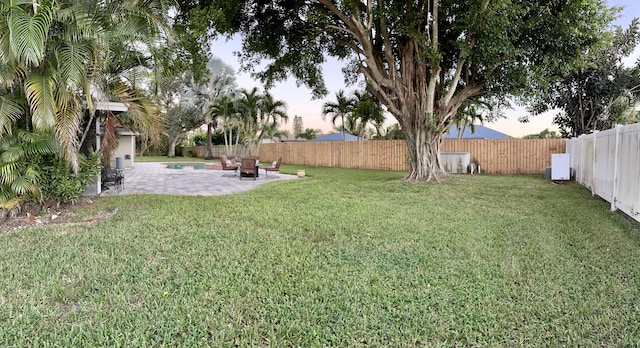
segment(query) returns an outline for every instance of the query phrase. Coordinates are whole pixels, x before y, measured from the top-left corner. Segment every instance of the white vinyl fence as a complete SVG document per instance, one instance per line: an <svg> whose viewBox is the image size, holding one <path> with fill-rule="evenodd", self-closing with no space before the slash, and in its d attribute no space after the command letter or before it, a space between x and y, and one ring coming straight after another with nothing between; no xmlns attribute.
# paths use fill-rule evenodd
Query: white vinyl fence
<svg viewBox="0 0 640 348"><path fill-rule="evenodd" d="M617 126L616 128L574 138L567 141L567 151L571 156L571 166L575 171L576 181L591 189L592 193L601 197L611 203L611 210L619 209L636 220L640 222L640 123L626 126Z"/></svg>

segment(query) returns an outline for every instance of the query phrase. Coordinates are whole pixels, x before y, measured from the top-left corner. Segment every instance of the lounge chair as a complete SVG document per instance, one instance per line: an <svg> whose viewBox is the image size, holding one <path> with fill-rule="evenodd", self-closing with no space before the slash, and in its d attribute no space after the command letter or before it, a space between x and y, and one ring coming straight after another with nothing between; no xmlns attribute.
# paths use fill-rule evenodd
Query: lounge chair
<svg viewBox="0 0 640 348"><path fill-rule="evenodd" d="M240 179L242 179L242 177L253 177L255 181L258 175L258 167L256 166L256 162L257 162L255 158L250 158L244 157L246 158L242 158L241 162L240 173Z"/></svg>
<svg viewBox="0 0 640 348"><path fill-rule="evenodd" d="M264 168L265 172L265 177L267 177L269 171L270 172L279 172L279 168L282 160L282 157L279 157L277 161L275 161L273 165L268 167L266 167Z"/></svg>
<svg viewBox="0 0 640 348"><path fill-rule="evenodd" d="M239 167L238 165L233 165L229 160L226 155L222 155L220 158L221 163L223 171L226 170L233 170L234 172L234 176L237 174Z"/></svg>

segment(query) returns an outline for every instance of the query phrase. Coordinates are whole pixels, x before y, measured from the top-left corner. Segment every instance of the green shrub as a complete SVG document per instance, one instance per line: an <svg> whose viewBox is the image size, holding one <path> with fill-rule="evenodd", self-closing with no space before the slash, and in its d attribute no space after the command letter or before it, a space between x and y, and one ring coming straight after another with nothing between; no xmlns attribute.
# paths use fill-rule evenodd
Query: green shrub
<svg viewBox="0 0 640 348"><path fill-rule="evenodd" d="M40 181L41 191L45 200L52 200L56 202L76 202L86 187L94 181L101 168L98 160L99 154L92 154L89 158L79 154L79 171L77 175L73 175L69 164L63 159L57 157L51 156L42 157L39 164L41 174L41 178L47 178Z"/></svg>
<svg viewBox="0 0 640 348"><path fill-rule="evenodd" d="M195 134L189 139L193 142L194 146L207 146L207 134L205 131L201 131ZM219 130L213 132L211 137L212 145L224 145L224 133Z"/></svg>
<svg viewBox="0 0 640 348"><path fill-rule="evenodd" d="M195 133L191 138L195 146L204 146L206 145L206 141L207 133L202 131L201 132Z"/></svg>

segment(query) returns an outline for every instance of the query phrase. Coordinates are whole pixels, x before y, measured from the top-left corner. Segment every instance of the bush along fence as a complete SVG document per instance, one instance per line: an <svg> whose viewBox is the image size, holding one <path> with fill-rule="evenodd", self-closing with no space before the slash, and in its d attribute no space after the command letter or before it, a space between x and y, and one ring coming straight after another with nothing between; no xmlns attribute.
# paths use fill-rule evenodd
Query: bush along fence
<svg viewBox="0 0 640 348"><path fill-rule="evenodd" d="M233 154L227 154L225 145L212 145L212 154L214 158L219 158L223 155L232 156L241 156L248 155L250 152L247 146L238 146L236 149L237 153ZM181 156L188 157L193 157L204 158L206 155L206 146L187 146L185 147L181 147L180 151L176 151L176 154Z"/></svg>
<svg viewBox="0 0 640 348"><path fill-rule="evenodd" d="M618 209L640 222L640 123L626 126L617 126L616 128L574 138L567 141L567 153L570 153L571 166L575 172L576 181L590 189L593 195L597 195L611 203L611 211Z"/></svg>
<svg viewBox="0 0 640 348"><path fill-rule="evenodd" d="M372 140L366 141L291 142L263 144L260 151L260 156L266 160L274 160L282 156L284 164L292 164L331 167L373 169L405 171L409 170L409 164L406 145L403 140ZM566 148L566 139L504 139L502 140L445 140L441 148L441 152L469 152L471 161L479 164L483 172L505 174L543 174L545 167L550 166L551 154L556 153L564 153Z"/></svg>

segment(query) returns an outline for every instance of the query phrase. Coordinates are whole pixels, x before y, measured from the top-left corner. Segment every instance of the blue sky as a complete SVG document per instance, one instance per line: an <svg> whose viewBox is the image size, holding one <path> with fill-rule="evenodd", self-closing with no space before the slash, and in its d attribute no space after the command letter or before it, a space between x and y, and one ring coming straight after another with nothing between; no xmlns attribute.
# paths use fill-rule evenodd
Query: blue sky
<svg viewBox="0 0 640 348"><path fill-rule="evenodd" d="M269 91L276 98L287 102L290 122L282 128L291 129L293 116L297 115L302 116L305 128L319 128L326 132L330 132L332 128L330 120L323 121L321 115L322 104L326 101L335 99L335 93L342 88L349 92L353 90L355 86L345 86L341 69L344 64L330 57L327 62L322 66L327 86L330 92L324 99L318 100L312 99L310 90L302 86L297 86L294 79L278 83ZM519 137L533 133L537 133L547 128L556 130L558 128L551 124L555 112L549 112L531 119L529 123L521 123L517 121L518 117L527 114L522 107L510 110L504 110L507 118L486 125L489 127L515 137ZM213 54L232 66L236 69L238 86L242 88L250 89L255 86L261 89L262 85L257 81L253 80L248 73L242 73L238 72L240 65L237 58L233 53L240 50L240 40L236 37L229 41L222 39L217 40L212 46ZM624 6L623 11L614 24L626 27L634 17L640 17L640 5L637 0L608 0L609 6ZM634 64L640 56L640 47L624 62L630 65ZM396 123L395 119L390 115L386 125Z"/></svg>

